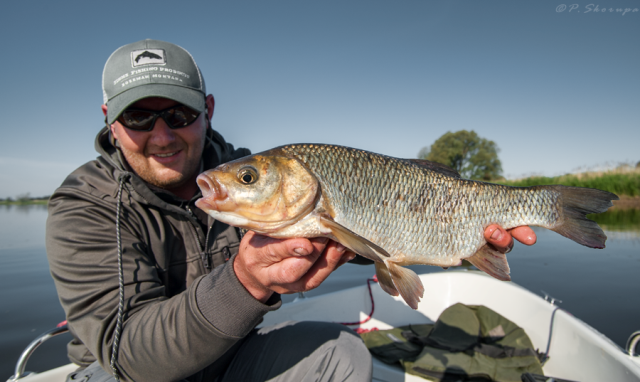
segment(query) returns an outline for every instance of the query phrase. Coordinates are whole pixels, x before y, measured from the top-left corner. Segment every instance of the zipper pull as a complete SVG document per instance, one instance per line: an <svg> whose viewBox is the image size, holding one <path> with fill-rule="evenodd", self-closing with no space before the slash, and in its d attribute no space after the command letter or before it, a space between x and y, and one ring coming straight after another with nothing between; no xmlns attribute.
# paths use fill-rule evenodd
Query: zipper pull
<svg viewBox="0 0 640 382"><path fill-rule="evenodd" d="M230 258L230 252L229 248L225 246L222 250L222 253L224 257L225 262L229 260Z"/></svg>
<svg viewBox="0 0 640 382"><path fill-rule="evenodd" d="M207 271L210 271L212 267L211 266L211 259L212 261L211 254L208 252L204 252L203 255L203 262L205 267Z"/></svg>

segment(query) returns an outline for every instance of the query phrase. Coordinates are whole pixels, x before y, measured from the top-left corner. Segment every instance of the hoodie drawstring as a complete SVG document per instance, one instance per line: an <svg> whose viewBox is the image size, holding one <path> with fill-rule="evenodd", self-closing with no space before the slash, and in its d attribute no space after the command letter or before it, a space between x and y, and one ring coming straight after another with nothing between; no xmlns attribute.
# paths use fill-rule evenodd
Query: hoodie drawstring
<svg viewBox="0 0 640 382"><path fill-rule="evenodd" d="M119 300L116 327L113 342L110 366L116 381L120 381L120 377L116 367L117 361L117 355L119 347L119 342L122 329L122 324L124 309L124 283L123 276L122 251L120 225L122 202L122 192L124 185L124 183L130 174L126 173L120 176L119 185L117 196L116 223L117 256L118 262Z"/></svg>

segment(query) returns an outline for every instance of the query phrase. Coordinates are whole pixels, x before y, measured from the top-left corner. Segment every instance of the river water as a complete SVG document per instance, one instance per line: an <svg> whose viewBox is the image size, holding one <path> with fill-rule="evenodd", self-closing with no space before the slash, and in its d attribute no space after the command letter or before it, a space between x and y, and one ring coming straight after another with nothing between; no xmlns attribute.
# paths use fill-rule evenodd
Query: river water
<svg viewBox="0 0 640 382"><path fill-rule="evenodd" d="M640 227L638 210L616 211L600 222L606 226L608 238L606 249L596 250L583 247L553 232L537 228L538 243L531 248L518 244L508 256L512 281L538 294L543 290L552 296L563 301L560 306L604 334L620 346L624 346L629 335L640 327ZM46 206L0 206L0 382L11 376L20 353L34 338L64 320L64 313L59 304L53 282L49 273L44 241L47 212ZM306 294L312 296L362 284L375 272L373 266L361 266L346 264L330 276L321 287ZM27 370L41 371L67 363L65 344L71 337L65 334L48 341L37 350L28 363ZM412 266L417 273L444 271L439 267ZM285 302L291 301L295 295L282 296ZM619 220L627 225L616 224Z"/></svg>

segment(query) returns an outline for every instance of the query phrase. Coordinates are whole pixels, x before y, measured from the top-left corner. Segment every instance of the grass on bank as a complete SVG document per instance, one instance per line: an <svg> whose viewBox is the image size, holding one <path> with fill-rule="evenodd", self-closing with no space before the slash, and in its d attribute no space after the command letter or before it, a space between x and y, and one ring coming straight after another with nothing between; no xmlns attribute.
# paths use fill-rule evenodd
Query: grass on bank
<svg viewBox="0 0 640 382"><path fill-rule="evenodd" d="M504 180L495 182L506 185L520 187L527 187L541 185L552 185L556 184L569 186L595 188L606 191L611 192L620 196L624 195L633 197L640 196L640 168L631 168L626 166L614 170L603 172L590 172L575 174L569 174L556 177L549 177L537 176L514 180Z"/></svg>
<svg viewBox="0 0 640 382"><path fill-rule="evenodd" d="M30 197L30 193L20 195L15 199L10 197L5 199L0 199L0 205L22 205L43 204L48 204L49 196L37 197Z"/></svg>

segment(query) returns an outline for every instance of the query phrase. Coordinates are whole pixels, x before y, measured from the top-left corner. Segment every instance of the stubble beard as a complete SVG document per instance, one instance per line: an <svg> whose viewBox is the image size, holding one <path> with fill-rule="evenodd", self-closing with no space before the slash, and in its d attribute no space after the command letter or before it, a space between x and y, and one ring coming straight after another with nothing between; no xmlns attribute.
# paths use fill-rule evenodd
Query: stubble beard
<svg viewBox="0 0 640 382"><path fill-rule="evenodd" d="M199 150L201 154L196 158L187 158L184 164L182 172L171 169L159 169L150 163L153 160L138 153L133 153L121 146L120 148L129 165L140 178L146 182L154 186L170 191L178 188L184 185L193 178L197 176L203 149Z"/></svg>

